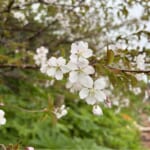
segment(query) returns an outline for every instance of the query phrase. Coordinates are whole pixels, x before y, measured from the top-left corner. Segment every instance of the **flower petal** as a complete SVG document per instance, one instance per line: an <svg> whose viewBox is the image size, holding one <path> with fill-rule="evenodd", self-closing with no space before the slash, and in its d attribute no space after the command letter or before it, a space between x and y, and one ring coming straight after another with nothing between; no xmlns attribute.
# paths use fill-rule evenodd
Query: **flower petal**
<svg viewBox="0 0 150 150"><path fill-rule="evenodd" d="M78 67L82 69L83 68L87 67L89 63L90 62L86 59L82 57L79 57L79 59L77 63Z"/></svg>
<svg viewBox="0 0 150 150"><path fill-rule="evenodd" d="M96 101L95 97L88 97L84 100L88 103L86 104L93 105L97 102Z"/></svg>
<svg viewBox="0 0 150 150"><path fill-rule="evenodd" d="M76 54L78 51L78 44L77 43L73 43L71 46L71 54Z"/></svg>
<svg viewBox="0 0 150 150"><path fill-rule="evenodd" d="M71 61L69 61L69 64L68 62L67 66L69 69L70 70L74 70L78 69L77 64Z"/></svg>
<svg viewBox="0 0 150 150"><path fill-rule="evenodd" d="M89 93L89 89L85 88L81 89L81 91L79 93L80 98L83 99L87 97Z"/></svg>
<svg viewBox="0 0 150 150"><path fill-rule="evenodd" d="M67 65L63 65L65 66L61 66L61 71L64 73L66 73L70 71L70 70Z"/></svg>
<svg viewBox="0 0 150 150"><path fill-rule="evenodd" d="M54 76L56 72L56 68L52 67L52 68L47 69L47 74L48 76L52 76L53 77Z"/></svg>
<svg viewBox="0 0 150 150"><path fill-rule="evenodd" d="M58 65L61 66L65 65L66 64L66 60L62 57L59 57L57 60Z"/></svg>
<svg viewBox="0 0 150 150"><path fill-rule="evenodd" d="M99 105L95 105L94 104L93 109L92 111L94 115L98 115L99 116L103 115L103 111L102 111L101 107L97 106Z"/></svg>
<svg viewBox="0 0 150 150"><path fill-rule="evenodd" d="M84 73L89 74L93 74L95 71L93 67L92 66L88 66L84 68L83 71Z"/></svg>
<svg viewBox="0 0 150 150"><path fill-rule="evenodd" d="M77 55L76 54L72 54L71 53L70 58L71 61L76 63L78 59Z"/></svg>
<svg viewBox="0 0 150 150"><path fill-rule="evenodd" d="M86 42L80 41L76 44L78 44L78 48L80 52L86 51L88 48L88 43Z"/></svg>
<svg viewBox="0 0 150 150"><path fill-rule="evenodd" d="M88 58L92 56L93 54L92 50L90 49L86 49L88 50L84 51L83 56L86 58Z"/></svg>
<svg viewBox="0 0 150 150"><path fill-rule="evenodd" d="M0 110L0 117L2 117L6 114L5 113L3 110Z"/></svg>
<svg viewBox="0 0 150 150"><path fill-rule="evenodd" d="M48 65L53 66L57 66L57 59L55 57L51 57L48 61Z"/></svg>
<svg viewBox="0 0 150 150"><path fill-rule="evenodd" d="M55 74L55 78L58 80L61 80L63 78L63 74L61 70L57 70Z"/></svg>
<svg viewBox="0 0 150 150"><path fill-rule="evenodd" d="M84 87L91 88L93 87L93 79L89 76L84 74L80 74L79 79L79 81Z"/></svg>
<svg viewBox="0 0 150 150"><path fill-rule="evenodd" d="M1 118L3 119L0 119L0 125L4 125L6 123L6 119L5 118Z"/></svg>
<svg viewBox="0 0 150 150"><path fill-rule="evenodd" d="M106 96L104 92L99 90L96 90L95 93L95 99L96 97L97 101L102 102L106 99Z"/></svg>
<svg viewBox="0 0 150 150"><path fill-rule="evenodd" d="M76 82L77 82L78 78L78 72L74 71L73 71L69 73L69 81L73 83Z"/></svg>
<svg viewBox="0 0 150 150"><path fill-rule="evenodd" d="M94 84L94 88L97 89L104 89L106 86L106 82L105 78L100 78L96 80Z"/></svg>

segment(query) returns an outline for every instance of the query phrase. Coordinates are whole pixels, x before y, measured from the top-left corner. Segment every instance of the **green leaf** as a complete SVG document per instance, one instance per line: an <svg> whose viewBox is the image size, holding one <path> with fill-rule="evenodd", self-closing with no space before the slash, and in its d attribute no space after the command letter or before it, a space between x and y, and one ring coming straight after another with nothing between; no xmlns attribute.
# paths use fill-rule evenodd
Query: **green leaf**
<svg viewBox="0 0 150 150"><path fill-rule="evenodd" d="M107 50L107 65L110 65L114 60L114 52L111 50Z"/></svg>

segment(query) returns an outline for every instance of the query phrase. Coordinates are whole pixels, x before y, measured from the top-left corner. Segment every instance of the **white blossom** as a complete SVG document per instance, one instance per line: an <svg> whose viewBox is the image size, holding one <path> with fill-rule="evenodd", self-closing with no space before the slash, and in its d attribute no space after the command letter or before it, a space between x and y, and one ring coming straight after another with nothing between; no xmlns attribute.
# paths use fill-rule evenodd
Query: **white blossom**
<svg viewBox="0 0 150 150"><path fill-rule="evenodd" d="M93 105L99 102L103 102L106 98L106 96L104 92L105 91L102 91L106 86L105 80L102 78L97 79L94 83L92 82L90 86L90 88L82 88L80 92L79 91L79 95L81 99L86 99L84 100L88 103L87 104Z"/></svg>
<svg viewBox="0 0 150 150"><path fill-rule="evenodd" d="M0 110L0 125L4 125L6 122L6 118L4 117L5 113L3 110Z"/></svg>
<svg viewBox="0 0 150 150"><path fill-rule="evenodd" d="M38 54L34 55L34 59L36 64L39 65L45 64L47 60L47 57L48 49L42 46L39 48L38 47L36 51L37 53Z"/></svg>
<svg viewBox="0 0 150 150"><path fill-rule="evenodd" d="M101 107L97 106L99 105L94 105L93 108L92 112L94 113L92 114L99 116L103 115L103 111L102 111Z"/></svg>
<svg viewBox="0 0 150 150"><path fill-rule="evenodd" d="M48 67L47 68L47 72L46 72L48 76L54 77L58 80L61 80L63 78L63 74L68 72L69 70L66 65L66 60L65 59L61 57L57 58L55 57L51 57L47 62Z"/></svg>
<svg viewBox="0 0 150 150"><path fill-rule="evenodd" d="M144 81L146 84L148 81L148 79L146 74L142 73L138 74L135 75L135 76L138 81Z"/></svg>
<svg viewBox="0 0 150 150"><path fill-rule="evenodd" d="M135 87L137 88L132 88L133 93L136 95L140 94L142 92L140 87Z"/></svg>
<svg viewBox="0 0 150 150"><path fill-rule="evenodd" d="M143 70L145 69L145 55L146 57L145 53L143 54L141 54L136 57L136 60L137 68Z"/></svg>
<svg viewBox="0 0 150 150"><path fill-rule="evenodd" d="M55 108L54 111L55 116L56 114L57 119L59 119L64 116L68 113L67 108L66 110L65 105L63 105L59 108Z"/></svg>
<svg viewBox="0 0 150 150"><path fill-rule="evenodd" d="M86 61L85 61L81 60L83 61L72 62L71 60L68 64L69 65L67 65L70 70L69 77L69 81L72 83L78 83L86 87L89 87L90 85L93 81L91 77L89 75L94 73L95 71L93 67L88 64L90 62Z"/></svg>
<svg viewBox="0 0 150 150"><path fill-rule="evenodd" d="M36 52L38 53L36 54L45 55L48 53L48 49L43 46L39 47L41 48L37 48Z"/></svg>
<svg viewBox="0 0 150 150"><path fill-rule="evenodd" d="M92 56L93 54L92 50L88 48L88 43L81 41L80 42L74 43L71 45L71 56L70 57L71 61L84 60Z"/></svg>

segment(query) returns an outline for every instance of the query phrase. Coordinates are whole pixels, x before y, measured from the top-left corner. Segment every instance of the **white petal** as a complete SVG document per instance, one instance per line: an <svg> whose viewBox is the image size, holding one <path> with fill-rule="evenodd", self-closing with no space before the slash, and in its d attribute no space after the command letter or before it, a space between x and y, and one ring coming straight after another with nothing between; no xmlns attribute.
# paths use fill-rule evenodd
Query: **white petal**
<svg viewBox="0 0 150 150"><path fill-rule="evenodd" d="M87 67L89 63L90 62L86 59L82 57L79 57L79 59L77 63L78 63L78 67L83 68Z"/></svg>
<svg viewBox="0 0 150 150"><path fill-rule="evenodd" d="M97 116L103 115L103 111L102 110L98 105L94 105L93 108L92 112L93 112L94 115L99 115Z"/></svg>
<svg viewBox="0 0 150 150"><path fill-rule="evenodd" d="M89 76L82 74L84 75L81 75L78 77L79 81L84 87L91 88L93 87L93 79Z"/></svg>
<svg viewBox="0 0 150 150"><path fill-rule="evenodd" d="M75 63L71 61L69 61L69 64L68 62L67 67L71 70L76 70L78 68L76 63Z"/></svg>
<svg viewBox="0 0 150 150"><path fill-rule="evenodd" d="M61 66L66 64L66 60L62 57L59 57L57 60L58 65Z"/></svg>
<svg viewBox="0 0 150 150"><path fill-rule="evenodd" d="M78 72L74 71L73 71L69 73L69 81L73 83L76 82L77 82L78 78Z"/></svg>
<svg viewBox="0 0 150 150"><path fill-rule="evenodd" d="M48 65L53 66L57 66L57 59L55 57L51 57L48 61Z"/></svg>
<svg viewBox="0 0 150 150"><path fill-rule="evenodd" d="M95 71L93 67L92 66L88 66L84 68L83 71L84 73L89 74L93 74Z"/></svg>
<svg viewBox="0 0 150 150"><path fill-rule="evenodd" d="M106 96L104 92L99 90L96 90L95 93L95 99L96 97L97 101L102 102L106 99Z"/></svg>
<svg viewBox="0 0 150 150"><path fill-rule="evenodd" d="M0 125L4 125L6 123L6 119L5 118L1 118L3 119L0 119Z"/></svg>
<svg viewBox="0 0 150 150"><path fill-rule="evenodd" d="M68 89L72 87L72 84L69 80L66 84L66 88Z"/></svg>
<svg viewBox="0 0 150 150"><path fill-rule="evenodd" d="M0 118L2 115L2 118L5 114L6 113L2 110L0 110Z"/></svg>
<svg viewBox="0 0 150 150"><path fill-rule="evenodd" d="M47 54L48 53L48 49L43 46L39 47L41 48L37 48L37 50L36 50L38 54L42 54L40 53L44 54Z"/></svg>
<svg viewBox="0 0 150 150"><path fill-rule="evenodd" d="M86 100L87 104L92 105L93 105L97 102L96 101L95 97L88 97L84 100Z"/></svg>
<svg viewBox="0 0 150 150"><path fill-rule="evenodd" d="M56 68L52 67L53 68L49 68L47 71L47 75L49 76L53 76L52 77L54 76L56 72Z"/></svg>
<svg viewBox="0 0 150 150"><path fill-rule="evenodd" d="M70 56L70 60L73 62L77 62L78 58L76 54L71 54Z"/></svg>
<svg viewBox="0 0 150 150"><path fill-rule="evenodd" d="M78 50L78 46L77 43L73 43L71 46L71 52L72 54L76 54Z"/></svg>
<svg viewBox="0 0 150 150"><path fill-rule="evenodd" d="M87 58L91 57L93 54L92 50L88 49L83 53L83 55L86 59Z"/></svg>
<svg viewBox="0 0 150 150"><path fill-rule="evenodd" d="M61 66L61 71L64 73L66 73L70 71L70 70L67 65L63 65L65 66Z"/></svg>
<svg viewBox="0 0 150 150"><path fill-rule="evenodd" d="M63 74L61 70L57 70L55 74L55 78L58 80L61 80L63 78Z"/></svg>
<svg viewBox="0 0 150 150"><path fill-rule="evenodd" d="M94 88L97 89L104 89L106 86L106 82L105 78L100 78L96 80L94 84Z"/></svg>
<svg viewBox="0 0 150 150"><path fill-rule="evenodd" d="M89 93L89 89L85 88L83 88L79 93L80 98L83 99L87 97Z"/></svg>
<svg viewBox="0 0 150 150"><path fill-rule="evenodd" d="M81 41L79 42L78 43L78 47L81 53L81 51L86 51L88 48L88 43L86 42Z"/></svg>

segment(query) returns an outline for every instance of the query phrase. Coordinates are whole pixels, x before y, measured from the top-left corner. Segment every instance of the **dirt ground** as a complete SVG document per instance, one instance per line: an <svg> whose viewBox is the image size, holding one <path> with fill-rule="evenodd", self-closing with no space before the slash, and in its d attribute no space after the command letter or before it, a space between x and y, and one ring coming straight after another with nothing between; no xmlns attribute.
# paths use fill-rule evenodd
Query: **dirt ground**
<svg viewBox="0 0 150 150"><path fill-rule="evenodd" d="M149 149L147 150L150 150L150 119L146 114L142 114L141 119L141 123L142 127L144 127L142 131L141 132L141 138L143 145L147 148Z"/></svg>

